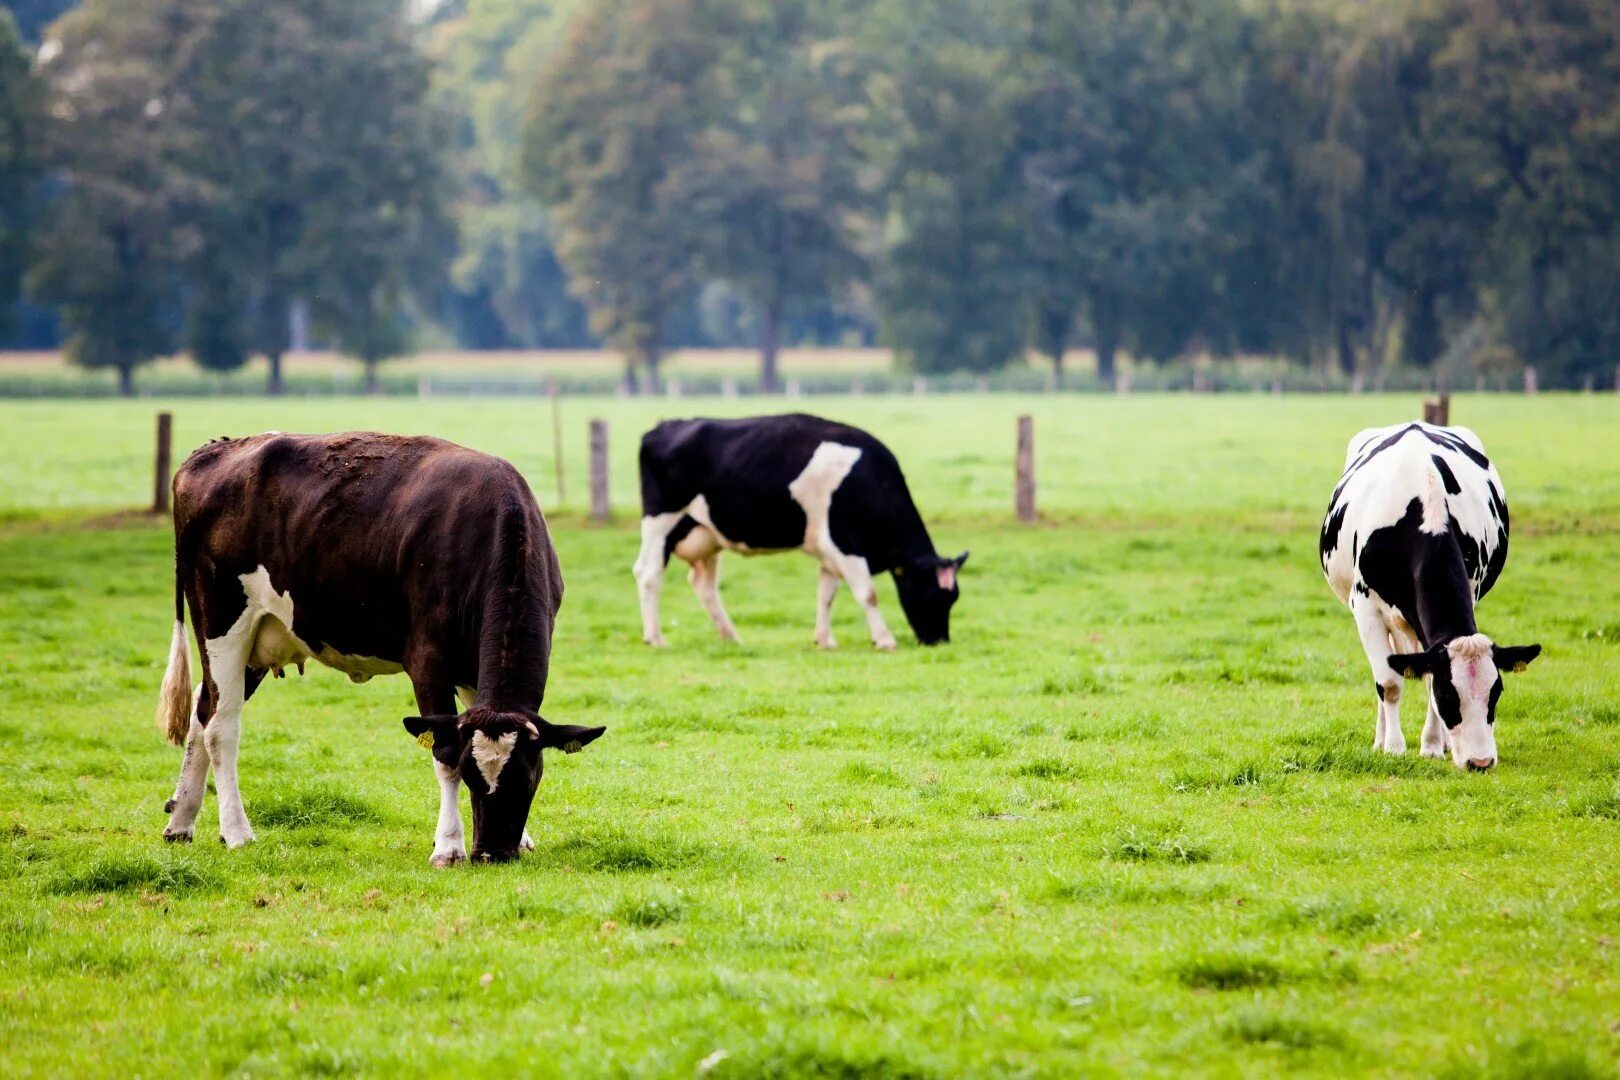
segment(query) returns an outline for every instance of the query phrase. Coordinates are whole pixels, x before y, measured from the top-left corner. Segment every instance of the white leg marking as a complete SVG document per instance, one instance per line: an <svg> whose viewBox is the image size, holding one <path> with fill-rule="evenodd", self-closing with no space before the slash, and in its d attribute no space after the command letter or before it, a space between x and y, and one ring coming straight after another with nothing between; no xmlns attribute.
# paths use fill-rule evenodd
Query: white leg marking
<svg viewBox="0 0 1620 1080"><path fill-rule="evenodd" d="M439 783L441 799L434 849L430 862L432 866L441 868L466 860L467 856L458 801L460 782L459 772L447 768L435 759L434 768Z"/></svg>
<svg viewBox="0 0 1620 1080"><path fill-rule="evenodd" d="M684 510L645 517L641 520L642 540L641 547L632 569L637 584L643 625L644 641L650 645L661 646L665 644L660 625L658 604L665 568L665 545L667 538L683 515Z"/></svg>
<svg viewBox="0 0 1620 1080"><path fill-rule="evenodd" d="M247 600L244 610L226 634L206 641L209 673L217 691L214 713L205 729L204 740L213 769L219 805L220 836L229 848L239 847L255 838L243 808L237 777L237 758L244 701L246 668L258 624L265 612L256 602L258 595L270 593L268 574L262 566L251 574L241 576ZM290 596L285 596L285 610L274 613L286 625L291 625L292 619Z"/></svg>
<svg viewBox="0 0 1620 1080"><path fill-rule="evenodd" d="M181 768L175 791L169 806L170 818L163 834L166 840L188 842L194 838L195 821L204 799L210 758L204 744L204 730L198 722L196 710L202 689L200 684L193 694L189 733L185 745Z"/></svg>
<svg viewBox="0 0 1620 1080"><path fill-rule="evenodd" d="M1406 745L1399 718L1399 705L1402 683L1401 677L1389 666L1388 659L1391 654L1389 628L1370 599L1353 593L1351 608L1376 684L1383 689L1379 697L1373 750L1399 754L1405 752Z"/></svg>
<svg viewBox="0 0 1620 1080"><path fill-rule="evenodd" d="M838 555L837 565L842 578L849 586L852 593L863 606L874 646L882 651L890 651L896 648L895 638L889 630L878 608L875 585L866 560L862 557Z"/></svg>
<svg viewBox="0 0 1620 1080"><path fill-rule="evenodd" d="M519 846L521 851L531 851L535 850L535 845L528 831L525 828Z"/></svg>
<svg viewBox="0 0 1620 1080"><path fill-rule="evenodd" d="M814 642L817 646L824 649L835 649L837 645L833 633L831 623L831 609L841 580L834 571L824 565L820 569L818 585L818 602Z"/></svg>
<svg viewBox="0 0 1620 1080"><path fill-rule="evenodd" d="M712 621L720 637L724 640L736 642L740 640L733 624L722 603L719 591L719 553L714 553L691 564L689 581Z"/></svg>

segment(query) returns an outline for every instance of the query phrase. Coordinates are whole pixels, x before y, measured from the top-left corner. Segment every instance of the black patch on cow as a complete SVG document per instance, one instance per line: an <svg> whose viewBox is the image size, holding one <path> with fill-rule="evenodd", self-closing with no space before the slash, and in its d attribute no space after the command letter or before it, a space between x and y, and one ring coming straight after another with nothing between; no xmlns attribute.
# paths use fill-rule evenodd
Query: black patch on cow
<svg viewBox="0 0 1620 1080"><path fill-rule="evenodd" d="M1407 429L1418 428L1431 442L1464 455L1482 470L1488 470L1490 466L1487 458L1464 440L1448 432L1424 428L1414 424Z"/></svg>
<svg viewBox="0 0 1620 1080"><path fill-rule="evenodd" d="M1461 722L1461 700L1457 690L1452 681L1449 657L1443 646L1440 646L1441 662L1430 681L1430 693L1437 712L1448 730L1457 728Z"/></svg>
<svg viewBox="0 0 1620 1080"><path fill-rule="evenodd" d="M1439 454L1431 455L1431 459L1443 482L1447 494L1460 494L1461 487L1449 466Z"/></svg>
<svg viewBox="0 0 1620 1080"><path fill-rule="evenodd" d="M1397 609L1426 646L1476 632L1473 611L1473 591L1454 529L1437 535L1422 532L1423 508L1420 498L1413 497L1400 521L1371 532L1356 562L1359 578L1386 603Z"/></svg>
<svg viewBox="0 0 1620 1080"><path fill-rule="evenodd" d="M1490 691L1487 718L1488 724L1493 725L1496 718L1497 706L1504 684L1499 672Z"/></svg>
<svg viewBox="0 0 1620 1080"><path fill-rule="evenodd" d="M1319 558L1325 571L1330 554L1336 549L1340 532L1348 510L1348 505L1342 505L1330 513L1323 525L1319 540Z"/></svg>

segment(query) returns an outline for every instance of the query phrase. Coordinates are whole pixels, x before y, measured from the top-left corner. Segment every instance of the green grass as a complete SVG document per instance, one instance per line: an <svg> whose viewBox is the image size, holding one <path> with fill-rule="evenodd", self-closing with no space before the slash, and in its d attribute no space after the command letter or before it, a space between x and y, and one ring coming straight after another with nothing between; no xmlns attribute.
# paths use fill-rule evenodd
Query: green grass
<svg viewBox="0 0 1620 1080"><path fill-rule="evenodd" d="M584 754L551 756L530 825L539 848L510 866L429 869L437 791L427 759L398 723L413 707L403 678L354 685L325 669L267 684L246 710L243 792L260 841L236 853L217 846L211 796L191 848L166 848L159 837L179 758L150 720L171 620L170 538L160 524L113 514L147 497L152 402L0 404L0 1003L6 1075L465 1073L595 1076L771 1077L1359 1073L1586 1077L1620 1072L1620 427L1620 404L1608 397L1454 398L1454 416L1483 435L1506 480L1517 528L1508 567L1480 620L1500 641L1542 641L1546 655L1507 687L1497 728L1503 765L1486 776L1370 751L1374 705L1355 631L1315 568L1316 527L1352 432L1416 414L1413 397L809 400L806 405L870 426L898 451L942 549L973 548L950 647L874 654L847 593L834 608L841 651L811 649L815 573L803 557L725 561L726 599L746 644L723 647L675 572L665 592L666 651L641 646L632 582L634 436L657 415L737 410L735 401L566 402L569 500L552 521L568 585L545 712L555 722L609 725ZM363 427L434 432L512 457L551 507L551 430L543 401L197 401L176 403L179 445L227 432ZM613 422L617 525L581 522L583 423L594 414ZM1036 414L1043 526L1017 527L1009 518L1013 415ZM1411 745L1421 724L1420 692L1404 711ZM897 630L901 620L887 580L880 595Z"/></svg>

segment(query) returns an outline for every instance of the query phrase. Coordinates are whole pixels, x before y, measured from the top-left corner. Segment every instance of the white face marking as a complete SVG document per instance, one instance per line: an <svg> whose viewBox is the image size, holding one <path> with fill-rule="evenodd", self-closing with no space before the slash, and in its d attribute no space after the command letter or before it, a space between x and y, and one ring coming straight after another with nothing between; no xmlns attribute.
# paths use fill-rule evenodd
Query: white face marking
<svg viewBox="0 0 1620 1080"><path fill-rule="evenodd" d="M1446 646L1450 659L1450 679L1459 696L1461 723L1448 734L1455 765L1465 768L1472 759L1495 763L1497 755L1493 726L1489 722L1489 697L1497 677L1490 639L1483 634L1455 639Z"/></svg>
<svg viewBox="0 0 1620 1080"><path fill-rule="evenodd" d="M803 547L808 553L836 560L841 554L832 543L829 525L830 505L834 494L863 454L859 448L829 441L819 444L803 471L789 485L790 496L805 510L806 529Z"/></svg>
<svg viewBox="0 0 1620 1080"><path fill-rule="evenodd" d="M472 735L471 750L474 761L485 781L490 794L494 794L498 786L498 778L515 748L518 733L510 732L495 740L479 730Z"/></svg>

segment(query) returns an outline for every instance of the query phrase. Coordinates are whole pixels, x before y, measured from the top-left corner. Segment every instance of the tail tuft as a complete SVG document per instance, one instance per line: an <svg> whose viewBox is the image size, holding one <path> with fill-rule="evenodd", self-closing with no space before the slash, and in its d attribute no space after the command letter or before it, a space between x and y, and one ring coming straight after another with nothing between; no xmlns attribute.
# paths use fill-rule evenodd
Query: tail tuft
<svg viewBox="0 0 1620 1080"><path fill-rule="evenodd" d="M157 710L157 722L164 730L170 742L176 745L184 745L188 736L192 710L191 664L184 622L178 618L175 623L166 672L162 683Z"/></svg>

